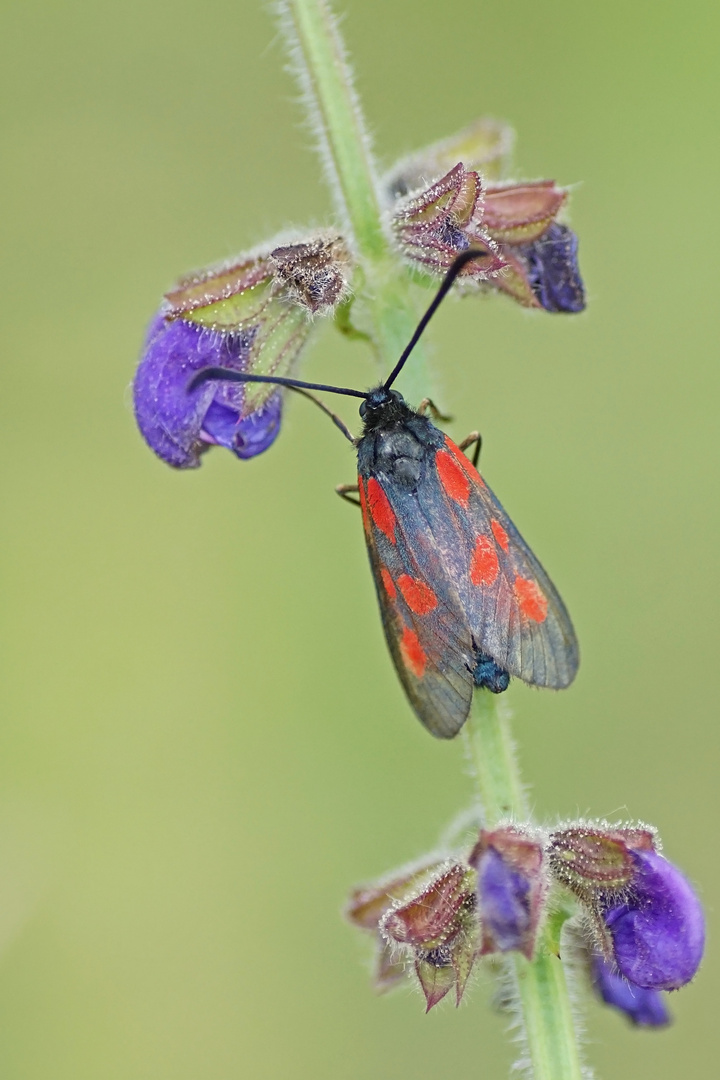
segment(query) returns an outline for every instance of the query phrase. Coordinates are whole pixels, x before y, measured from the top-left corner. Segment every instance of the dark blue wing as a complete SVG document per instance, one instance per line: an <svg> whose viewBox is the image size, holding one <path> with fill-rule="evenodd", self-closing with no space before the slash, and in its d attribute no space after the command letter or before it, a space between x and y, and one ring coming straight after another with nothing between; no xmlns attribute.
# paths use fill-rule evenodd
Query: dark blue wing
<svg viewBox="0 0 720 1080"><path fill-rule="evenodd" d="M446 438L445 447L437 451L417 492L418 502L443 559L447 577L455 588L477 645L500 666L529 684L559 689L568 686L575 676L579 661L578 645L569 615L554 585L490 489L458 447Z"/></svg>

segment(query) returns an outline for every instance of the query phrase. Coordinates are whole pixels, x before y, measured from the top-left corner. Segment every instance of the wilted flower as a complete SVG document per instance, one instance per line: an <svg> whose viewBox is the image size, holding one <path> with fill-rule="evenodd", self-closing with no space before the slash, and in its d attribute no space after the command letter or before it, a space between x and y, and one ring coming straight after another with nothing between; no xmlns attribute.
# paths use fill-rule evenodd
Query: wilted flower
<svg viewBox="0 0 720 1080"><path fill-rule="evenodd" d="M531 960L548 885L545 869L542 843L525 829L514 826L502 826L492 831L483 830L468 862L477 869L478 910L482 936L481 954L518 950Z"/></svg>
<svg viewBox="0 0 720 1080"><path fill-rule="evenodd" d="M267 254L254 256L183 279L169 294L150 327L134 383L135 414L141 432L152 449L164 460L179 469L199 466L201 453L212 445L225 446L241 458L253 457L269 447L279 432L282 400L276 386L206 381L189 393L187 384L194 373L211 365L254 374L288 375L309 334L316 314L330 312L346 293L347 254L341 238L316 237L310 241L277 247Z"/></svg>
<svg viewBox="0 0 720 1080"><path fill-rule="evenodd" d="M653 831L641 828L613 828L602 825L580 824L559 829L550 836L549 861L554 876L582 900L594 921L599 946L608 960L614 960L618 973L640 988L660 990L677 989L691 980L697 971L704 948L704 918L698 899L684 876L656 851Z"/></svg>
<svg viewBox="0 0 720 1080"><path fill-rule="evenodd" d="M428 1011L455 986L456 1004L460 1002L477 953L478 926L475 916L475 874L469 867L460 863L446 861L428 865L382 885L356 891L351 900L347 915L357 925L375 934L379 949L376 984L381 990L397 983L409 966L413 968L425 996Z"/></svg>
<svg viewBox="0 0 720 1080"><path fill-rule="evenodd" d="M600 953L595 953L590 960L592 985L598 996L607 1004L624 1013L632 1023L638 1026L659 1027L668 1025L671 1018L662 991L644 988L630 982L622 975Z"/></svg>

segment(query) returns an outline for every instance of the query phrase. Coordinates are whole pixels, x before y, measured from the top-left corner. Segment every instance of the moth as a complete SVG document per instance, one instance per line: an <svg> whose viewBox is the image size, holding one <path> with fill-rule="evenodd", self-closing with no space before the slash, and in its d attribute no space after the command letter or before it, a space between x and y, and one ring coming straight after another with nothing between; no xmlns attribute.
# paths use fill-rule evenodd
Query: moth
<svg viewBox="0 0 720 1080"><path fill-rule="evenodd" d="M195 374L188 391L209 380L272 382L307 395L331 417L358 451L358 485L341 485L337 492L353 501L357 492L385 636L399 679L418 718L435 737L452 738L467 720L475 688L503 693L512 676L532 685L562 690L572 682L579 666L578 645L569 614L550 578L476 468L481 441L476 432L458 446L427 415L442 420L429 399L413 409L392 386L425 328L473 251L469 249L456 258L408 345L387 379L367 392L281 377L261 376L214 367ZM322 391L361 398L362 433L357 439L312 391ZM462 452L475 444L473 462Z"/></svg>

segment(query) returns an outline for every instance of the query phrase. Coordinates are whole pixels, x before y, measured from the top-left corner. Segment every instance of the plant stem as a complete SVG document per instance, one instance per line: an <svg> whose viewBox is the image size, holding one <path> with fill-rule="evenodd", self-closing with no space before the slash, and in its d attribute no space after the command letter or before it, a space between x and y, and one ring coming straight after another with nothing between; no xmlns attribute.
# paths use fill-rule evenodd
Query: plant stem
<svg viewBox="0 0 720 1080"><path fill-rule="evenodd" d="M497 696L483 690L475 692L471 713L464 729L466 744L475 774L484 811L484 819L489 829L502 818L514 818L522 821L528 818L528 809L525 793L522 785L507 717Z"/></svg>
<svg viewBox="0 0 720 1080"><path fill-rule="evenodd" d="M337 26L326 0L280 0L279 9L339 214L358 259L352 322L347 307L342 314L342 330L370 339L383 371L389 371L413 332L418 317L411 299L411 278L390 246L383 222L382 197L376 177L367 131ZM563 966L542 941L532 964L520 956L512 962L519 1000L522 1007L528 1055L532 1063L534 1080L582 1080ZM467 725L467 736L488 826L505 817L527 820L527 808L506 719L500 716L494 697L482 690L476 694L472 716ZM429 392L427 372L418 348L403 375L403 391L417 401Z"/></svg>
<svg viewBox="0 0 720 1080"><path fill-rule="evenodd" d="M376 181L365 124L352 84L352 76L334 18L325 0L288 0L283 6L290 22L289 27L301 82L311 110L311 115L340 212L354 234L358 252L371 261L385 259L387 246L381 223Z"/></svg>
<svg viewBox="0 0 720 1080"><path fill-rule="evenodd" d="M410 275L393 252L383 222L382 197L375 170L367 129L353 84L352 75L334 17L326 0L280 0L279 8L289 45L338 212L359 259L354 285L353 321L359 334L370 338L381 372L388 373L412 335L419 316L412 301ZM410 400L419 401L431 391L421 346L417 347L398 384Z"/></svg>
<svg viewBox="0 0 720 1080"><path fill-rule="evenodd" d="M559 957L554 953L549 927L538 942L532 963L517 953L509 961L512 967L511 974L522 1013L524 1043L533 1080L582 1080L582 1069L564 967ZM498 699L487 691L481 690L475 693L472 711L465 728L466 744L475 773L483 808L486 827L491 828L505 817L526 822L529 816L526 797L517 764L507 718Z"/></svg>

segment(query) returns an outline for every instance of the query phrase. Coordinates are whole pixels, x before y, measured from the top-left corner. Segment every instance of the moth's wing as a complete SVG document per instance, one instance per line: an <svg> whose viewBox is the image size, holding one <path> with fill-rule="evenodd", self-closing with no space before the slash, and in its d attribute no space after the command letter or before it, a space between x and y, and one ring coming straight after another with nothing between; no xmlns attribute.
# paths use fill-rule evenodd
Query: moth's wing
<svg viewBox="0 0 720 1080"><path fill-rule="evenodd" d="M427 525L415 506L399 516L394 512L378 479L359 476L358 483L369 557L377 591L384 633L397 673L413 708L421 722L437 737L453 738L467 718L472 700L474 656L473 635L456 598L454 606L438 589L436 575L443 572L441 561L430 567L430 575L421 569L416 553L418 546L425 549L432 538L427 535ZM384 498L379 510L377 500Z"/></svg>
<svg viewBox="0 0 720 1080"><path fill-rule="evenodd" d="M417 493L424 513L430 521L439 546L446 552L447 573L453 580L478 647L512 675L534 685L559 689L571 684L579 664L578 644L569 615L553 583L477 470L452 441L446 438L445 447L437 451Z"/></svg>

